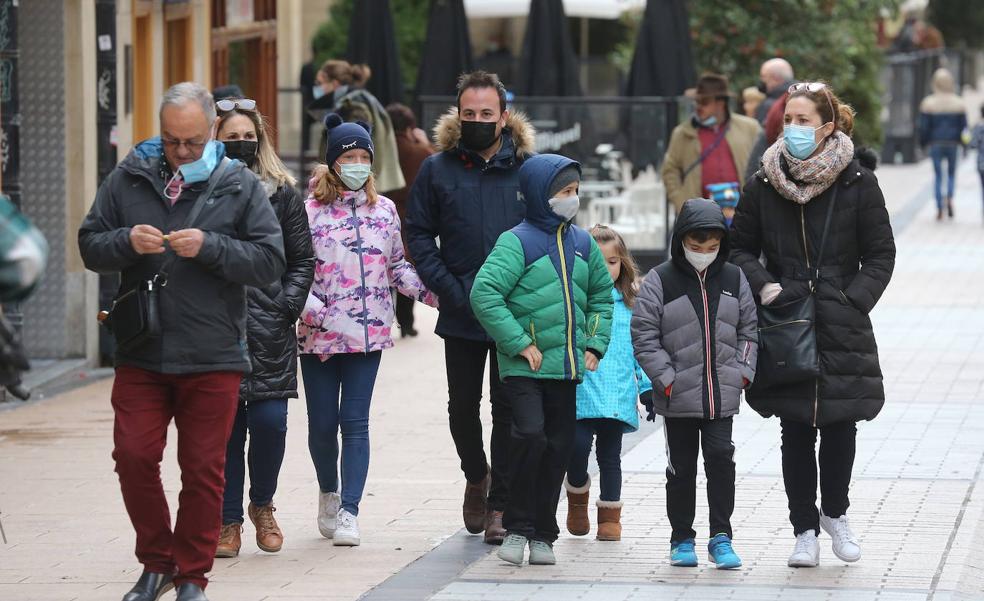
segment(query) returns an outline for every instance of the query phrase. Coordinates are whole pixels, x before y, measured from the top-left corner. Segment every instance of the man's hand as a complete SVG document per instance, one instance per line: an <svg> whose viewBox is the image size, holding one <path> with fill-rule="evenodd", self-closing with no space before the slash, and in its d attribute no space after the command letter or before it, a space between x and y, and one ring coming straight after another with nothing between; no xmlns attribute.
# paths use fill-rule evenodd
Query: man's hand
<svg viewBox="0 0 984 601"><path fill-rule="evenodd" d="M593 372L597 370L599 364L599 360L595 354L586 350L584 360L586 369Z"/></svg>
<svg viewBox="0 0 984 601"><path fill-rule="evenodd" d="M520 352L520 356L524 357L528 362L531 370L535 372L539 370L542 363L543 357L542 353L538 350L536 346L531 344Z"/></svg>
<svg viewBox="0 0 984 601"><path fill-rule="evenodd" d="M131 245L135 252L142 255L147 254L159 254L165 252L164 243L164 236L162 232L153 226L142 224L131 227L129 236Z"/></svg>
<svg viewBox="0 0 984 601"><path fill-rule="evenodd" d="M198 229L185 229L171 232L168 237L168 242L177 255L184 258L193 258L198 255L204 241L204 233Z"/></svg>

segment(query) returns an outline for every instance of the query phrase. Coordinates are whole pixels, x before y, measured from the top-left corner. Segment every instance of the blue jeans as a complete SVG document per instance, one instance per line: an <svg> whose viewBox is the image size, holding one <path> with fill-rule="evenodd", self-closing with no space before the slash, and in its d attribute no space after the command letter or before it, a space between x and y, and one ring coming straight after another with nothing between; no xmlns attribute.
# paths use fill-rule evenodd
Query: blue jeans
<svg viewBox="0 0 984 601"><path fill-rule="evenodd" d="M958 149L957 145L939 144L935 144L930 147L929 153L933 163L935 178L935 196L938 210L944 208L944 198L952 199L954 192ZM945 159L947 163L947 192L945 197L942 192L943 184L943 170L942 163Z"/></svg>
<svg viewBox="0 0 984 601"><path fill-rule="evenodd" d="M381 357L381 351L366 354L356 353L335 355L323 362L317 355L302 355L300 360L307 404L309 432L308 442L321 492L337 492L339 488L338 461L341 454L341 507L353 515L358 515L358 507L363 494L368 470L370 452L368 423L371 399ZM341 453L338 442L339 429L342 437Z"/></svg>
<svg viewBox="0 0 984 601"><path fill-rule="evenodd" d="M288 402L286 398L245 402L241 399L226 450L225 479L222 514L223 524L242 523L244 519L243 504L244 482L248 463L250 479L249 498L254 505L263 506L272 502L277 486L279 473L284 456L287 427ZM249 449L245 452L247 434L249 435Z"/></svg>
<svg viewBox="0 0 984 601"><path fill-rule="evenodd" d="M577 420L574 449L568 466L567 479L571 486L582 487L588 480L588 462L593 440L597 435L596 454L600 475L600 500L616 502L620 500L622 478L620 457L624 424L619 420L603 418Z"/></svg>

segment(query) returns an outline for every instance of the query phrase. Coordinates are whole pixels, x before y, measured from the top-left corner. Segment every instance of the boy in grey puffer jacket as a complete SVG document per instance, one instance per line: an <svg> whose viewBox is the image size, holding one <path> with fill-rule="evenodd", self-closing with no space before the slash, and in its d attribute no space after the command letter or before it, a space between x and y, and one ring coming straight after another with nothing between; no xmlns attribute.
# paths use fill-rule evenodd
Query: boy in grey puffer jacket
<svg viewBox="0 0 984 601"><path fill-rule="evenodd" d="M757 320L754 298L746 278L738 267L726 262L729 255L728 232L722 212L717 204L707 199L687 200L677 218L672 241L672 258L652 270L645 279L636 302L631 323L632 340L636 358L653 383L653 411L663 417L667 445L667 513L673 529L671 540L671 565L696 567L694 520L698 443L703 451L707 480L711 533L708 551L717 568L739 568L742 562L732 548L730 518L734 508L735 488L734 446L732 442L732 416L738 413L741 392L754 378L757 353Z"/></svg>

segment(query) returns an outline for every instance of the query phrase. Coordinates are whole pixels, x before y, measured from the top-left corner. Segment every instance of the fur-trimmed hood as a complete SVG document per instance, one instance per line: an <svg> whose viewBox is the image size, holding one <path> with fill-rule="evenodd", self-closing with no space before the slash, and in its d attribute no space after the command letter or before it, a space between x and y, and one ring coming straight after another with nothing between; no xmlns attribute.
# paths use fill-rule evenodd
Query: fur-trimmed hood
<svg viewBox="0 0 984 601"><path fill-rule="evenodd" d="M526 115L521 112L510 112L507 118L506 125L503 131L508 131L512 138L517 156L524 159L535 152L535 129L530 123ZM440 152L457 150L461 135L461 125L457 107L451 107L439 120L433 130L437 148Z"/></svg>

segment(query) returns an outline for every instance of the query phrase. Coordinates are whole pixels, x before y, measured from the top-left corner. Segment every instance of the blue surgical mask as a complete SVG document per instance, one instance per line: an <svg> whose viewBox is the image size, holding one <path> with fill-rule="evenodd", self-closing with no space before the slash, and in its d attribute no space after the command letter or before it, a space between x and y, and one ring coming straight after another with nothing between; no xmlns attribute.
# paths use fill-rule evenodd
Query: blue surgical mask
<svg viewBox="0 0 984 601"><path fill-rule="evenodd" d="M552 198L548 201L548 205L555 214L560 217L566 222L574 219L578 212L580 204L577 194L562 198Z"/></svg>
<svg viewBox="0 0 984 601"><path fill-rule="evenodd" d="M315 84L312 89L313 98L316 100L322 98L326 94L323 88L320 84Z"/></svg>
<svg viewBox="0 0 984 601"><path fill-rule="evenodd" d="M205 145L201 157L197 160L180 166L179 170L182 176L184 183L191 184L208 180L212 172L215 168L218 162L218 142L211 140Z"/></svg>
<svg viewBox="0 0 984 601"><path fill-rule="evenodd" d="M704 119L699 121L702 126L708 128L713 127L718 124L718 120L716 115L712 115Z"/></svg>
<svg viewBox="0 0 984 601"><path fill-rule="evenodd" d="M350 163L348 164L340 164L340 172L338 175L343 184L350 190L357 190L362 189L371 173L371 165L364 163Z"/></svg>
<svg viewBox="0 0 984 601"><path fill-rule="evenodd" d="M815 132L823 126L813 128L806 126L788 124L784 126L784 141L789 154L798 159L804 160L810 157L816 149L818 145L815 138Z"/></svg>

